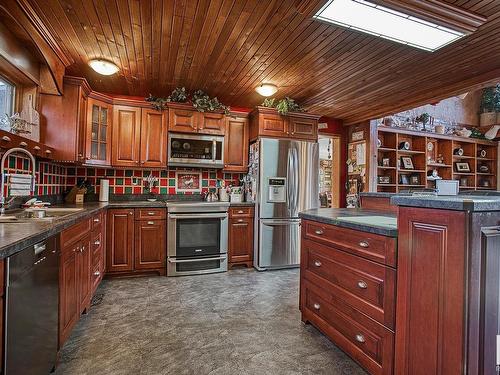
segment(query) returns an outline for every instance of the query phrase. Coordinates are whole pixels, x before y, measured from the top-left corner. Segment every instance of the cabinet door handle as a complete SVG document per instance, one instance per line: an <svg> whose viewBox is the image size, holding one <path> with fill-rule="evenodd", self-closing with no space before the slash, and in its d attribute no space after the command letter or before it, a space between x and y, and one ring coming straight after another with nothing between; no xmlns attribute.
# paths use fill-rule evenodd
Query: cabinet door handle
<svg viewBox="0 0 500 375"><path fill-rule="evenodd" d="M133 215L133 212L131 211L130 210L129 215Z"/></svg>
<svg viewBox="0 0 500 375"><path fill-rule="evenodd" d="M324 231L320 229L316 229L318 230L315 230L315 232L317 235L321 235L325 232Z"/></svg>
<svg viewBox="0 0 500 375"><path fill-rule="evenodd" d="M100 222L100 219L99 218L95 218L94 217L93 222L98 223Z"/></svg>
<svg viewBox="0 0 500 375"><path fill-rule="evenodd" d="M154 225L154 221L148 221L147 224L150 225Z"/></svg>
<svg viewBox="0 0 500 375"><path fill-rule="evenodd" d="M360 241L359 244L360 247L367 248L369 247L369 243L366 241Z"/></svg>
<svg viewBox="0 0 500 375"><path fill-rule="evenodd" d="M368 286L367 283L361 280L360 279L357 284L360 289L367 289Z"/></svg>
<svg viewBox="0 0 500 375"><path fill-rule="evenodd" d="M147 215L152 216L156 215L155 214L155 212L148 212Z"/></svg>
<svg viewBox="0 0 500 375"><path fill-rule="evenodd" d="M314 266L319 267L323 264L318 260L317 260L315 261L314 262Z"/></svg>
<svg viewBox="0 0 500 375"><path fill-rule="evenodd" d="M318 303L314 303L313 306L314 309L316 310L320 310L320 304Z"/></svg>
<svg viewBox="0 0 500 375"><path fill-rule="evenodd" d="M95 273L94 271L94 276L99 276L100 274L99 270L98 272L97 270Z"/></svg>
<svg viewBox="0 0 500 375"><path fill-rule="evenodd" d="M94 245L98 246L102 243L98 240L96 240L94 243Z"/></svg>
<svg viewBox="0 0 500 375"><path fill-rule="evenodd" d="M365 341L366 341L364 336L361 334L356 334L355 338L356 340L357 341L361 343L365 343Z"/></svg>

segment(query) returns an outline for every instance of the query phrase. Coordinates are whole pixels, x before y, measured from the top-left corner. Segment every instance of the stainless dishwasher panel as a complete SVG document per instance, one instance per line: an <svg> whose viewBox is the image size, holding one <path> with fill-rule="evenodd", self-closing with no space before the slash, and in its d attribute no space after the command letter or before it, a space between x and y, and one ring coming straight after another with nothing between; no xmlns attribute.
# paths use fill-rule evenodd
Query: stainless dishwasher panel
<svg viewBox="0 0 500 375"><path fill-rule="evenodd" d="M57 237L53 237L23 250L7 259L6 317L5 340L5 375L19 374L42 375L48 375L56 363L58 339L58 306L59 284L59 254Z"/></svg>

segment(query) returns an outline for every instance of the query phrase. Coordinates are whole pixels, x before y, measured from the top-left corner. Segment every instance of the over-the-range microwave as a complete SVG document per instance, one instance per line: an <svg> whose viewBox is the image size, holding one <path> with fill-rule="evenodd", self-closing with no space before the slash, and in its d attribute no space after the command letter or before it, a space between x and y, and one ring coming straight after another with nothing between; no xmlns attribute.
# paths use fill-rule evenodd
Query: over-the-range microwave
<svg viewBox="0 0 500 375"><path fill-rule="evenodd" d="M168 166L181 166L219 168L224 168L224 136L200 135L193 135L173 133L169 133L168 142Z"/></svg>

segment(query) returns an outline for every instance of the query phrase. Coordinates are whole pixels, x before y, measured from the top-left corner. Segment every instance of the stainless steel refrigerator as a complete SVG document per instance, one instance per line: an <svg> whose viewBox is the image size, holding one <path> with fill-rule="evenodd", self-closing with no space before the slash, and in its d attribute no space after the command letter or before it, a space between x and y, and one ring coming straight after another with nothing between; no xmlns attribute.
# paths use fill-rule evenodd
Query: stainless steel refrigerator
<svg viewBox="0 0 500 375"><path fill-rule="evenodd" d="M319 158L318 143L312 142L262 138L250 146L250 158L249 179L251 183L253 195L256 202L254 256L254 266L259 270L296 267L300 265L300 220L297 213L307 209L319 207Z"/></svg>

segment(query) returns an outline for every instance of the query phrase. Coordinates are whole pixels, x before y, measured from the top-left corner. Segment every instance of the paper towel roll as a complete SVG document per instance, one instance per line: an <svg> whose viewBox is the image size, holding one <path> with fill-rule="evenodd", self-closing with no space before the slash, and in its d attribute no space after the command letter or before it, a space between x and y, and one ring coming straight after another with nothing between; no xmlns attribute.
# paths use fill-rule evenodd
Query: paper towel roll
<svg viewBox="0 0 500 375"><path fill-rule="evenodd" d="M101 179L100 182L100 188L99 197L99 201L103 202L107 202L109 199L109 180L105 179Z"/></svg>

